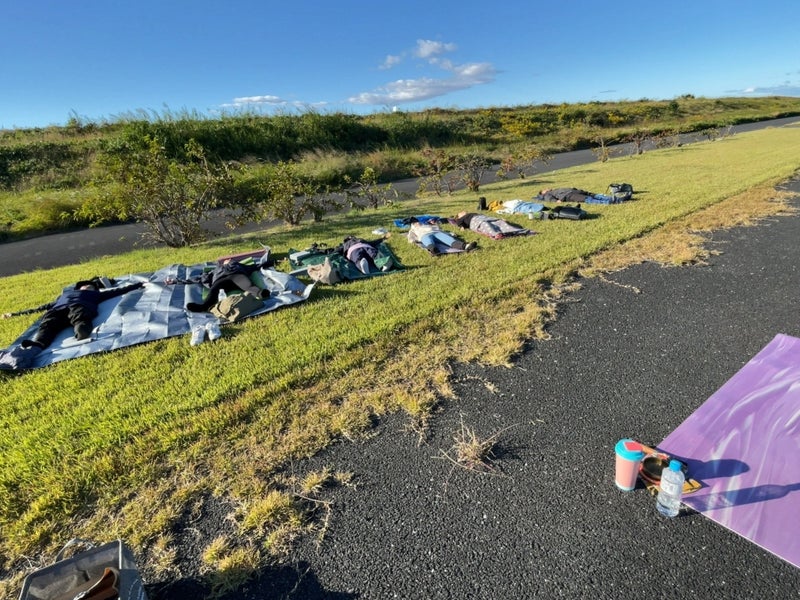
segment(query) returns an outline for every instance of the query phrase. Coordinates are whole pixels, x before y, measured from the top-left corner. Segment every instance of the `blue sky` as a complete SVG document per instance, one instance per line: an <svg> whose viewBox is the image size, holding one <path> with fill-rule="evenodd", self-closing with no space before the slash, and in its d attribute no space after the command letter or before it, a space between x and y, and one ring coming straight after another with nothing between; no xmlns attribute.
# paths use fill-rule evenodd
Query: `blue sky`
<svg viewBox="0 0 800 600"><path fill-rule="evenodd" d="M96 123L144 112L150 115L191 111L209 117L241 110L292 113L305 111L357 113L437 107L456 109L600 100L670 99L688 93L698 96L800 95L800 0L675 0L657 3L644 0L549 0L506 0L502 2L463 0L343 1L197 0L0 0L0 19L4 25L0 45L0 129L65 124L71 116Z"/></svg>

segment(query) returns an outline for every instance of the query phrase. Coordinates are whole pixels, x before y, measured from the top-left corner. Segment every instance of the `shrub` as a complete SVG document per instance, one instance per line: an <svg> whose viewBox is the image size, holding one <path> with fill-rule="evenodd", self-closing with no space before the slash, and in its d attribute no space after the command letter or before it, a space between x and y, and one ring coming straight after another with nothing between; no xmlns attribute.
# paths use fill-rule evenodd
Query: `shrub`
<svg viewBox="0 0 800 600"><path fill-rule="evenodd" d="M339 206L329 187L323 191L318 185L303 175L297 163L280 161L275 165L265 169L254 175L240 179L235 186L235 195L240 213L236 220L240 222L253 220L258 222L278 218L288 225L298 225L306 215L311 214L316 221L321 220L328 210Z"/></svg>
<svg viewBox="0 0 800 600"><path fill-rule="evenodd" d="M168 157L165 147L155 138L146 135L140 142L122 144L102 155L100 162L101 170L94 183L97 194L81 206L80 214L96 223L111 219L140 221L148 227L145 236L172 247L182 247L205 239L207 234L201 223L209 218L211 210L217 207L230 184L229 172L224 165L213 165L207 159L203 148L192 139L186 144L182 160Z"/></svg>

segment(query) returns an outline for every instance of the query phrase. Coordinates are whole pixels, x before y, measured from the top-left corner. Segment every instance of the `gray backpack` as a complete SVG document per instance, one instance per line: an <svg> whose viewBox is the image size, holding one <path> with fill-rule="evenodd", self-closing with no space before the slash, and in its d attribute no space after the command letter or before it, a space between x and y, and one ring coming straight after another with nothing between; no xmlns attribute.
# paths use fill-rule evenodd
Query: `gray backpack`
<svg viewBox="0 0 800 600"><path fill-rule="evenodd" d="M611 183L608 188L608 195L612 196L616 202L627 201L631 199L634 192L632 185L627 183Z"/></svg>

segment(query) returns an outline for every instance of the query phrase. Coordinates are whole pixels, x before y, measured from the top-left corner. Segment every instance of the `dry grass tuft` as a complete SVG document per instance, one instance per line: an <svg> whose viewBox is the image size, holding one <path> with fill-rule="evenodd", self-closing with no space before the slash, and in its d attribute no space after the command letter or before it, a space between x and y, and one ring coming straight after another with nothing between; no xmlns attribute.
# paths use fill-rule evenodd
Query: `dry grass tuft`
<svg viewBox="0 0 800 600"><path fill-rule="evenodd" d="M208 580L211 590L210 598L218 598L241 588L257 571L261 562L260 553L253 547L237 547L218 557L214 568L208 576Z"/></svg>
<svg viewBox="0 0 800 600"><path fill-rule="evenodd" d="M469 471L484 473L499 473L496 463L494 451L501 435L511 427L504 428L485 438L480 437L475 431L464 423L463 415L460 415L460 426L454 437L454 444L449 451L441 451L441 456L455 465Z"/></svg>

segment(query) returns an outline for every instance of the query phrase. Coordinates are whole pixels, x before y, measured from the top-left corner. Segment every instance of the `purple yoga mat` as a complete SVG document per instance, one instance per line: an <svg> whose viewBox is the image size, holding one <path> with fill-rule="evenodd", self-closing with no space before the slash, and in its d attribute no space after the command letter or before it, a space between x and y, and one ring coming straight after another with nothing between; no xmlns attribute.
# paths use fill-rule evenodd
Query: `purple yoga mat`
<svg viewBox="0 0 800 600"><path fill-rule="evenodd" d="M685 504L725 527L739 534L794 565L800 568L800 459L800 339L780 333L658 446L662 450L688 462L690 476L704 484L702 489L682 498Z"/></svg>

